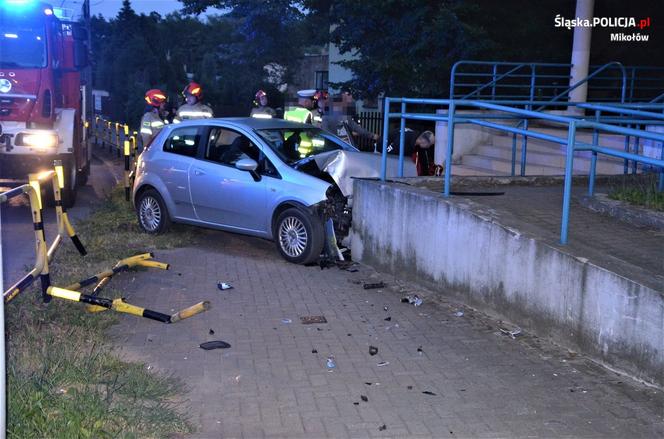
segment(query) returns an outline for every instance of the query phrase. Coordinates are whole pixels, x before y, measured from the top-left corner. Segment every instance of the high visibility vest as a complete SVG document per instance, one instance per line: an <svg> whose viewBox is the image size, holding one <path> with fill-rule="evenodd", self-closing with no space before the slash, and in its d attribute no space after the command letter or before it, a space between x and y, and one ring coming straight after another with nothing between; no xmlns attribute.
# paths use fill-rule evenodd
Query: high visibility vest
<svg viewBox="0 0 664 439"><path fill-rule="evenodd" d="M180 121L190 119L196 119L213 118L213 113L211 108L201 103L197 103L192 105L186 103L178 108L176 118Z"/></svg>
<svg viewBox="0 0 664 439"><path fill-rule="evenodd" d="M259 118L270 119L276 117L276 111L270 107L267 106L263 107L259 106L252 109L250 116L254 118Z"/></svg>
<svg viewBox="0 0 664 439"><path fill-rule="evenodd" d="M313 116L311 111L303 107L296 107L286 111L284 115L284 119L290 121L301 123L311 123L313 119Z"/></svg>

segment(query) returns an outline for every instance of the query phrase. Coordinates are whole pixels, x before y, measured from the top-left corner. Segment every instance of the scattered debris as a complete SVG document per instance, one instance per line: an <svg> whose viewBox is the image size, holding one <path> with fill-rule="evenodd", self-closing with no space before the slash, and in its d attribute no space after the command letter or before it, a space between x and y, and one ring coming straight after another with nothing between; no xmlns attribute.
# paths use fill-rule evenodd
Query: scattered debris
<svg viewBox="0 0 664 439"><path fill-rule="evenodd" d="M371 382L365 382L365 385L371 386L373 383Z"/></svg>
<svg viewBox="0 0 664 439"><path fill-rule="evenodd" d="M380 282L374 283L365 283L363 286L364 289L374 289L383 288L385 287L385 283L381 281Z"/></svg>
<svg viewBox="0 0 664 439"><path fill-rule="evenodd" d="M522 332L521 328L517 327L515 329L509 330L511 329L499 328L499 329L503 334L508 335L513 339L514 339L518 336L522 336Z"/></svg>
<svg viewBox="0 0 664 439"><path fill-rule="evenodd" d="M352 403L357 406L361 403L358 402L354 402Z"/></svg>
<svg viewBox="0 0 664 439"><path fill-rule="evenodd" d="M408 390L412 390L413 388L413 386L412 385L408 385L407 388Z"/></svg>
<svg viewBox="0 0 664 439"><path fill-rule="evenodd" d="M199 345L202 349L206 350L221 349L226 349L231 347L232 346L228 343L220 340L215 340L217 341L211 341L203 343Z"/></svg>
<svg viewBox="0 0 664 439"><path fill-rule="evenodd" d="M178 273L177 272L178 276L182 276L182 273Z"/></svg>
<svg viewBox="0 0 664 439"><path fill-rule="evenodd" d="M437 394L433 392L429 391L423 391L422 393L427 395L436 396L437 396Z"/></svg>
<svg viewBox="0 0 664 439"><path fill-rule="evenodd" d="M321 315L319 316L304 316L300 317L301 323L306 325L307 324L322 324L327 323L325 316Z"/></svg>
<svg viewBox="0 0 664 439"><path fill-rule="evenodd" d="M378 352L378 348L374 346L369 346L369 354L372 356L376 355Z"/></svg>
<svg viewBox="0 0 664 439"><path fill-rule="evenodd" d="M364 395L361 395L361 400L365 402L368 402L368 397Z"/></svg>
<svg viewBox="0 0 664 439"><path fill-rule="evenodd" d="M347 268L346 271L354 273L354 272L358 272L359 270L358 268L354 267L349 267L351 268Z"/></svg>
<svg viewBox="0 0 664 439"><path fill-rule="evenodd" d="M384 320L389 322L389 320L390 322L392 318L391 317L391 316L384 319Z"/></svg>
<svg viewBox="0 0 664 439"><path fill-rule="evenodd" d="M408 303L413 305L417 307L418 306L422 305L423 301L418 295L414 294L413 295L409 295L401 299L402 304L403 303Z"/></svg>
<svg viewBox="0 0 664 439"><path fill-rule="evenodd" d="M417 352L421 355L423 354L423 350L421 345L417 348Z"/></svg>
<svg viewBox="0 0 664 439"><path fill-rule="evenodd" d="M148 342L152 342L154 339L154 335L150 334L148 334L146 338L146 339Z"/></svg>
<svg viewBox="0 0 664 439"><path fill-rule="evenodd" d="M388 361L383 361L379 363L378 362L377 366L380 367L386 366L390 364Z"/></svg>
<svg viewBox="0 0 664 439"><path fill-rule="evenodd" d="M336 363L333 356L331 355L329 356L328 357L326 363L327 368L330 369L336 368Z"/></svg>
<svg viewBox="0 0 664 439"><path fill-rule="evenodd" d="M378 430L381 431L383 431L387 429L386 425L384 424L380 426L379 426Z"/></svg>
<svg viewBox="0 0 664 439"><path fill-rule="evenodd" d="M386 305L382 308L385 309L383 310L387 312L389 309L390 308Z"/></svg>
<svg viewBox="0 0 664 439"><path fill-rule="evenodd" d="M457 317L461 317L464 316L464 312L462 311L458 311L453 314Z"/></svg>
<svg viewBox="0 0 664 439"><path fill-rule="evenodd" d="M282 323L287 324L293 323L292 322L292 320L288 318L285 318L281 320Z"/></svg>
<svg viewBox="0 0 664 439"><path fill-rule="evenodd" d="M347 336L350 336L348 337L352 336L352 333L348 333Z"/></svg>
<svg viewBox="0 0 664 439"><path fill-rule="evenodd" d="M214 335L215 333L216 332L212 329L209 329L209 335Z"/></svg>
<svg viewBox="0 0 664 439"><path fill-rule="evenodd" d="M225 290L232 289L233 287L230 283L220 282L218 282L217 285L218 289L221 290Z"/></svg>
<svg viewBox="0 0 664 439"><path fill-rule="evenodd" d="M318 353L317 349L313 348L311 352L313 353L311 354L316 354Z"/></svg>

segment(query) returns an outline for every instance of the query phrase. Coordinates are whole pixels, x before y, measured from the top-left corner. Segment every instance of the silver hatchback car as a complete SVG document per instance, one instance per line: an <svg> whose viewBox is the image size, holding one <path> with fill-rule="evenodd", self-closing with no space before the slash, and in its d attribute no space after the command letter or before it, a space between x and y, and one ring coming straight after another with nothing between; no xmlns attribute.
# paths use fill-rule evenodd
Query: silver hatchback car
<svg viewBox="0 0 664 439"><path fill-rule="evenodd" d="M188 121L164 128L139 157L133 191L134 203L140 227L148 233L159 233L166 230L171 221L230 231L274 240L279 251L286 260L295 263L309 263L317 260L325 248L331 255L340 239L347 235L351 221L352 185L351 177L379 177L380 155L361 152L329 133L312 126L275 119L229 118ZM388 174L396 175L397 160L388 156ZM407 163L405 175L415 175L414 165Z"/></svg>

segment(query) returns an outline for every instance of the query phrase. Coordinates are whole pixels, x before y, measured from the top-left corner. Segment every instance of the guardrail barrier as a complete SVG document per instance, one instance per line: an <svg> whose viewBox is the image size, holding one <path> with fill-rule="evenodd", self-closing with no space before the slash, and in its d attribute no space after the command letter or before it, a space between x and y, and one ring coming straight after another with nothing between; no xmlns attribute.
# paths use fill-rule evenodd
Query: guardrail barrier
<svg viewBox="0 0 664 439"><path fill-rule="evenodd" d="M169 264L152 260L153 253L144 253L120 260L112 269L100 273L63 288L52 285L48 265L65 236L69 237L81 256L85 256L87 252L70 222L65 208L62 204L61 195L63 170L61 161L54 161L54 170L29 175L29 182L0 194L0 204L22 195L28 196L33 223L36 261L34 267L16 283L3 292L4 302L10 302L27 289L39 278L41 285L42 300L47 303L54 297L66 300L88 303L87 311L94 312L109 309L150 319L165 323L173 323L196 315L209 309L209 302L204 301L170 315L128 304L123 298L113 299L96 296L114 275L136 266L149 267L168 270ZM58 233L49 247L47 244L43 220L42 185L49 182L52 184ZM92 296L75 291L91 284L96 284ZM129 140L125 145L129 145Z"/></svg>

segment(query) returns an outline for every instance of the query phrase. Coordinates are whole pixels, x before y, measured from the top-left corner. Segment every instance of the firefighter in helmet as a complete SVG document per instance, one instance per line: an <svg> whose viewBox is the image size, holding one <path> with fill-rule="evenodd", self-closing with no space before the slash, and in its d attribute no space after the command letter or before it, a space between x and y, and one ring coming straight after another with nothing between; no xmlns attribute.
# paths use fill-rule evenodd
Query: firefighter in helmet
<svg viewBox="0 0 664 439"><path fill-rule="evenodd" d="M259 118L268 119L276 117L276 111L268 105L268 100L266 92L262 90L258 90L255 95L255 107L251 110L250 116L254 118Z"/></svg>
<svg viewBox="0 0 664 439"><path fill-rule="evenodd" d="M316 90L312 89L302 90L297 92L298 98L298 105L285 112L284 119L290 121L311 124L313 121L314 97Z"/></svg>
<svg viewBox="0 0 664 439"><path fill-rule="evenodd" d="M189 119L197 119L210 118L214 117L212 109L201 102L202 96L202 89L199 83L191 82L185 87L182 93L185 99L185 103L178 108L176 118L178 122Z"/></svg>
<svg viewBox="0 0 664 439"><path fill-rule="evenodd" d="M143 146L147 146L163 127L165 124L164 120L160 117L160 112L166 104L166 97L165 93L158 89L149 89L145 95L145 100L148 105L144 114L141 120L140 132Z"/></svg>

